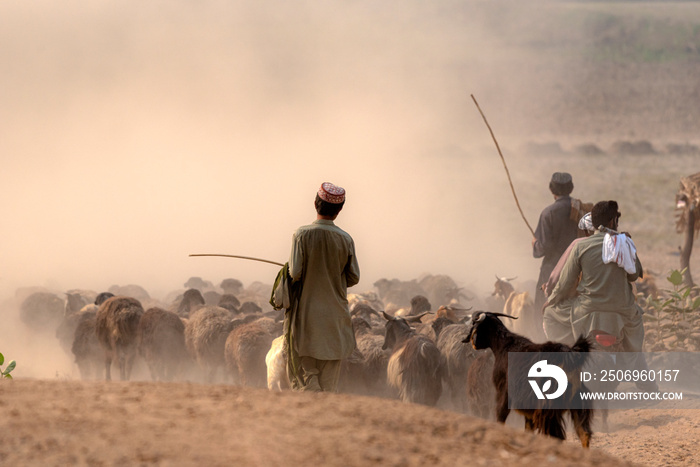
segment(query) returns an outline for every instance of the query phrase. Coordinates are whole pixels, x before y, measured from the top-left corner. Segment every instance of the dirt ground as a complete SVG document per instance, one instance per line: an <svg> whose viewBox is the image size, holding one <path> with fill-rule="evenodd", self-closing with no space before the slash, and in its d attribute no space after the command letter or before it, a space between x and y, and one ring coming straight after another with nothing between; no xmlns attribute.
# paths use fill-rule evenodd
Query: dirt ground
<svg viewBox="0 0 700 467"><path fill-rule="evenodd" d="M648 415L630 414L617 418L618 433L597 436L590 451L582 450L574 440L564 443L526 433L522 430L446 411L382 399L336 394L310 394L279 392L223 385L136 382L120 383L32 380L16 380L0 383L0 464L7 465L356 465L528 465L589 466L605 464L628 465L643 461L659 465L692 465L700 459L690 454L689 449L700 430L698 423L681 414ZM619 444L630 436L643 436L645 451L626 456ZM643 418L648 424L640 435L629 432L634 416ZM681 439L671 430L664 430L652 441L652 429L688 427ZM669 451L669 438L675 438Z"/></svg>
<svg viewBox="0 0 700 467"><path fill-rule="evenodd" d="M555 465L562 466L627 465L692 466L700 463L697 441L700 437L700 399L684 400L683 409L635 409L610 413L608 432L600 432L600 418L594 423L595 433L590 450L583 450L573 432L565 443L524 432L517 415L512 415L507 426L445 410L380 398L339 394L317 394L281 392L219 384L81 381L22 379L0 381L0 465L122 465L358 465Z"/></svg>

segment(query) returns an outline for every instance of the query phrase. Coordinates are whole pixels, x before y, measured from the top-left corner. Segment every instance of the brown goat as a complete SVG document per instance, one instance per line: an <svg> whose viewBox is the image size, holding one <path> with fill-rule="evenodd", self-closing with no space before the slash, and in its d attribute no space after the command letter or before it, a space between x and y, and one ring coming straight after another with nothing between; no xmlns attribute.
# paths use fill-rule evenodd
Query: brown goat
<svg viewBox="0 0 700 467"><path fill-rule="evenodd" d="M227 367L231 375L237 375L242 385L257 387L267 387L267 376L266 355L270 351L272 342L277 335L273 335L270 331L270 325L264 321L273 321L267 317L235 327L228 336L225 343L225 358Z"/></svg>
<svg viewBox="0 0 700 467"><path fill-rule="evenodd" d="M512 292L507 299L503 309L503 313L512 317L517 318L517 321L511 320L506 320L504 324L511 331L529 338L534 342L544 342L547 340L543 328L543 315L542 311L536 309L533 301L528 292Z"/></svg>
<svg viewBox="0 0 700 467"><path fill-rule="evenodd" d="M229 310L213 305L208 305L194 311L185 325L185 342L190 355L194 358L205 373L208 382L214 382L218 368L225 365L224 351L226 340L233 327L231 316Z"/></svg>
<svg viewBox="0 0 700 467"><path fill-rule="evenodd" d="M100 344L104 350L105 356L105 380L111 380L111 364L113 359L117 360L119 367L121 380L129 380L137 350L137 332L139 321L144 312L140 302L134 298L121 296L115 296L105 301L98 309L96 316L96 333Z"/></svg>
<svg viewBox="0 0 700 467"><path fill-rule="evenodd" d="M491 295L499 297L504 300L508 300L507 299L513 291L514 293L514 288L510 282L516 278L501 278L496 275L496 281L494 284L494 290Z"/></svg>
<svg viewBox="0 0 700 467"><path fill-rule="evenodd" d="M141 355L148 365L151 377L155 381L170 381L180 374L184 364L190 359L185 343L184 332L185 326L178 314L156 307L147 310L140 319L138 330L138 347Z"/></svg>

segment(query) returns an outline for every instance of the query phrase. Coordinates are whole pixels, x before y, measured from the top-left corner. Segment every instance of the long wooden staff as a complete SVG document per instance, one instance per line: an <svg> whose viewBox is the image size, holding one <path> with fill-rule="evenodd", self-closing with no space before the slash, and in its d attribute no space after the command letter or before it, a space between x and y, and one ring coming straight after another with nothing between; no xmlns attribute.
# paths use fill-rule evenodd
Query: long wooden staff
<svg viewBox="0 0 700 467"><path fill-rule="evenodd" d="M532 234L533 237L535 237L534 231L528 222L523 212L516 194L513 185L510 175L509 171L499 145L493 132L484 114L475 98L473 94L471 96L485 123L490 133L495 144L504 166L510 187L518 209L525 223Z"/></svg>
<svg viewBox="0 0 700 467"><path fill-rule="evenodd" d="M283 268L284 264L277 262L258 258L245 256L236 255L218 254L191 254L188 256L193 257L209 256L220 257L225 257L236 258L255 261L267 263L277 265Z"/></svg>

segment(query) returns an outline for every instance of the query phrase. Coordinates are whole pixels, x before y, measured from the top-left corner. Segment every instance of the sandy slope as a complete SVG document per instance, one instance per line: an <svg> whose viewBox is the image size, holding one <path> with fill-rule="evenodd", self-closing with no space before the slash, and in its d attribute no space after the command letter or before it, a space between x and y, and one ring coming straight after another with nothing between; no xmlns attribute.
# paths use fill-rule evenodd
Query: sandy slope
<svg viewBox="0 0 700 467"><path fill-rule="evenodd" d="M110 382L86 382L22 379L0 383L0 465L410 465L522 465L593 466L612 462L616 465L630 465L597 448L585 451L574 441L562 443L506 426L446 411L375 398L328 394L277 393L233 386L180 383ZM607 446L604 438L594 445Z"/></svg>

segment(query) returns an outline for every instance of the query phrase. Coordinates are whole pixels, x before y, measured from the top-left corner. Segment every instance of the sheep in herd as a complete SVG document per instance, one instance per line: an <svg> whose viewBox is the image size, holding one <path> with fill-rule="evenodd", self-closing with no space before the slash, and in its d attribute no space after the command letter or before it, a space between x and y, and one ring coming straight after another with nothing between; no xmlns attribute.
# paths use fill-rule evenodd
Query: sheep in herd
<svg viewBox="0 0 700 467"><path fill-rule="evenodd" d="M115 296L120 296L131 297L137 300L141 303L147 302L151 300L151 298L148 292L142 286L133 284L123 286L113 285L107 291Z"/></svg>
<svg viewBox="0 0 700 467"><path fill-rule="evenodd" d="M144 311L139 301L130 297L116 296L108 299L98 308L96 316L96 332L98 340L104 351L105 359L105 377L107 381L111 379L110 367L113 359L117 360L119 367L121 380L129 380L131 371L137 351L137 345L136 340L139 321Z"/></svg>
<svg viewBox="0 0 700 467"><path fill-rule="evenodd" d="M20 309L20 320L34 331L46 331L55 332L62 320L64 315L64 300L55 294L48 292L34 292L21 302Z"/></svg>
<svg viewBox="0 0 700 467"><path fill-rule="evenodd" d="M244 289L243 284L239 280L231 278L227 278L222 281L219 286L223 291L225 295L228 294L233 295L237 295L241 293Z"/></svg>
<svg viewBox="0 0 700 467"><path fill-rule="evenodd" d="M103 352L98 341L96 331L96 315L100 305L114 294L107 292L101 292L95 299L93 304L86 305L77 313L72 314L69 321L64 318L64 323L70 322L75 327L71 337L71 353L75 356L75 361L78 366L82 379L96 378L100 376L102 371L102 366L104 363Z"/></svg>
<svg viewBox="0 0 700 467"><path fill-rule="evenodd" d="M72 344L71 351L75 358L82 379L100 378L104 362L104 355L103 350L97 338L96 329L96 318L98 306L94 305L87 305L84 310L76 316L76 326Z"/></svg>
<svg viewBox="0 0 700 467"><path fill-rule="evenodd" d="M232 315L238 314L239 312L240 302L234 295L230 294L224 294L219 298L218 306L225 308L230 311Z"/></svg>
<svg viewBox="0 0 700 467"><path fill-rule="evenodd" d="M386 321L386 334L383 349L391 349L392 354L388 362L387 375L387 380L390 386L396 388L402 401L418 403L431 406L436 404L442 392L442 369L440 352L432 340L426 337L419 335L410 327L409 322L418 322L423 315L408 318L394 317L382 312Z"/></svg>
<svg viewBox="0 0 700 467"><path fill-rule="evenodd" d="M528 363L523 367L530 368L541 363L539 356L544 352L561 354L561 362L564 372L568 375L577 375L587 360L591 345L587 338L581 336L572 347L560 343L550 342L536 344L525 337L510 332L500 320L498 316L509 317L500 313L474 312L468 335L463 342L471 344L475 350L491 348L494 355L494 363L492 379L496 392L496 420L504 424L510 412L509 404L512 400L509 395L508 374L508 354L513 352L531 354L532 365ZM583 400L579 393L587 390L583 384L568 384L562 396L564 400L569 402L569 408L565 410L551 408L548 400L544 399L536 409L514 409L525 417L525 429L561 439L566 439L564 420L564 413L568 411L574 427L583 447L588 448L592 434L591 425L594 412L590 401ZM528 388L528 374L518 376L513 386L520 388ZM576 377L568 379L576 382Z"/></svg>
<svg viewBox="0 0 700 467"><path fill-rule="evenodd" d="M154 306L145 311L139 323L137 337L139 352L147 364L153 381L170 381L180 374L183 366L190 358L185 344L184 331L185 325L177 314Z"/></svg>
<svg viewBox="0 0 700 467"><path fill-rule="evenodd" d="M202 294L198 289L190 288L184 292L182 299L177 306L177 310L176 313L181 317L188 318L191 314L191 313L205 305L205 300Z"/></svg>
<svg viewBox="0 0 700 467"><path fill-rule="evenodd" d="M206 305L193 312L185 325L185 341L190 355L194 358L205 373L208 382L214 382L218 367L224 367L225 363L224 351L226 340L233 327L230 312L223 308L212 305Z"/></svg>
<svg viewBox="0 0 700 467"><path fill-rule="evenodd" d="M419 286L425 291L425 295L430 302L437 306L445 305L451 303L459 303L461 298L468 300L474 299L463 292L463 288L457 286L453 279L446 275L427 275L419 280Z"/></svg>
<svg viewBox="0 0 700 467"><path fill-rule="evenodd" d="M262 309L259 305L252 301L245 301L247 302L243 302L239 308L240 313L245 314L258 314L262 313Z"/></svg>
<svg viewBox="0 0 700 467"><path fill-rule="evenodd" d="M205 304L210 305L218 305L220 301L222 296L223 295L218 292L213 290L208 290L201 293L205 301Z"/></svg>
<svg viewBox="0 0 700 467"><path fill-rule="evenodd" d="M228 336L225 343L225 358L228 369L231 375L237 375L241 383L246 386L263 387L267 386L267 374L266 357L277 334L273 335L270 330L274 328L267 322L272 320L268 318L263 318L235 327Z"/></svg>
<svg viewBox="0 0 700 467"><path fill-rule="evenodd" d="M380 279L373 284L376 289L380 300L389 308L389 304L393 304L397 307L406 307L410 305L411 298L417 295L424 295L425 291L419 286L416 280L407 281L403 281L396 279L389 280L385 279Z"/></svg>
<svg viewBox="0 0 700 467"><path fill-rule="evenodd" d="M71 292L66 292L66 300L65 309L63 318L57 329L55 334L62 348L68 353L70 353L74 338L75 332L79 319L79 314L85 306L93 306L88 300L79 293Z"/></svg>

